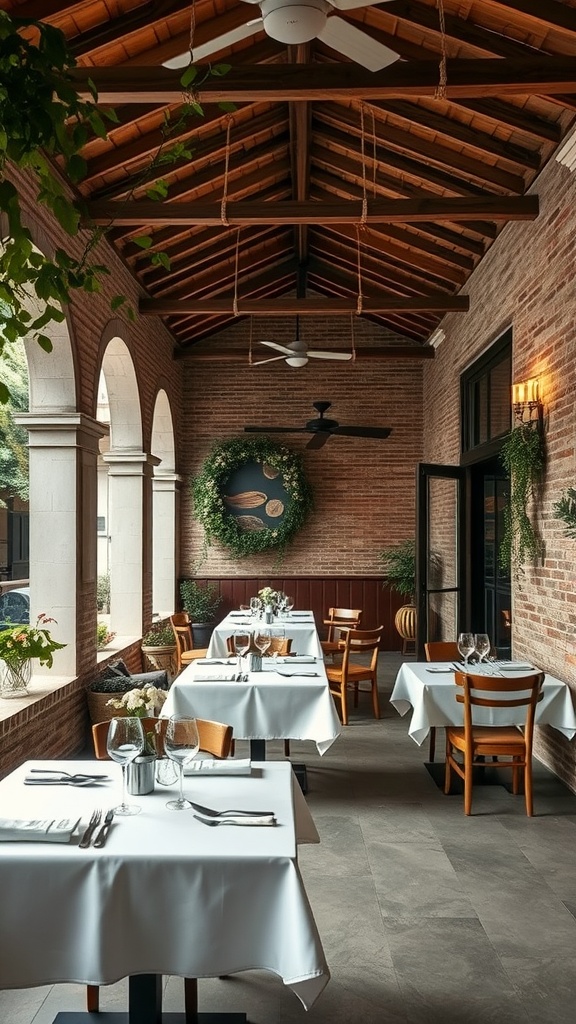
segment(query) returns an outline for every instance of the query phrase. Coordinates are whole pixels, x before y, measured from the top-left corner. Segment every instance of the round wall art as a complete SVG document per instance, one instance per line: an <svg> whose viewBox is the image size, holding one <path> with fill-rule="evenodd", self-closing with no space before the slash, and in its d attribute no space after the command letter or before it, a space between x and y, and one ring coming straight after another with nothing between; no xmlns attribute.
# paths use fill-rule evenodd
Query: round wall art
<svg viewBox="0 0 576 1024"><path fill-rule="evenodd" d="M302 526L312 506L311 490L303 471L300 457L293 451L266 438L253 439L234 439L217 444L204 463L201 471L193 483L194 515L204 527L207 542L217 541L236 555L243 556L275 547L284 547Z"/></svg>

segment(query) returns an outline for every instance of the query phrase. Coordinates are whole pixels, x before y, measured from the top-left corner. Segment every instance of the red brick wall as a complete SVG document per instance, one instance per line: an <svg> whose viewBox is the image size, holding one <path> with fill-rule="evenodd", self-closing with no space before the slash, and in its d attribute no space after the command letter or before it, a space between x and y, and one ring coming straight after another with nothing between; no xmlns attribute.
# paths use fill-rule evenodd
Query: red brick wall
<svg viewBox="0 0 576 1024"><path fill-rule="evenodd" d="M424 367L424 460L453 463L459 460L459 375L508 325L513 327L513 380L539 376L545 408L545 431L548 463L537 521L547 547L542 565L526 567L525 577L514 585L513 649L516 656L527 656L544 669L569 683L576 696L576 542L565 537L562 525L552 516L552 506L566 487L575 484L576 318L576 175L551 160L532 190L540 196L541 214L536 222L508 225L463 290L470 294L470 313L462 315L448 314L442 324L447 336L437 352L437 359ZM537 729L536 751L539 756L576 790L576 758L573 745L552 729Z"/></svg>

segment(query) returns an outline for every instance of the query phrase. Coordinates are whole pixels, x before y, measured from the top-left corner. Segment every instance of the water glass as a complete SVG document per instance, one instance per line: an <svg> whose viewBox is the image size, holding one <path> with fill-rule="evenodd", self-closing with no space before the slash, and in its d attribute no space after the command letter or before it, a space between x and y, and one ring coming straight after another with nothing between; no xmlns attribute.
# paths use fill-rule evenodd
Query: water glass
<svg viewBox="0 0 576 1024"><path fill-rule="evenodd" d="M127 766L144 750L145 738L141 719L137 717L119 717L111 720L108 732L107 743L107 751L111 759L121 764L123 789L122 804L114 809L116 815L133 815L140 812L140 805L127 804Z"/></svg>
<svg viewBox="0 0 576 1024"><path fill-rule="evenodd" d="M185 799L183 793L183 786L184 768L197 754L200 746L198 729L196 719L190 716L174 715L169 718L164 741L165 751L168 757L175 762L179 770L179 799L168 801L166 805L169 809L180 810L190 806L190 802Z"/></svg>
<svg viewBox="0 0 576 1024"><path fill-rule="evenodd" d="M250 600L250 608L252 617L256 619L259 615L262 609L262 603L259 597L252 597Z"/></svg>
<svg viewBox="0 0 576 1024"><path fill-rule="evenodd" d="M479 633L475 635L475 651L479 657L479 663L488 658L491 648L490 640L488 634L484 633Z"/></svg>
<svg viewBox="0 0 576 1024"><path fill-rule="evenodd" d="M269 648L271 644L271 628L261 627L254 632L254 643L260 652L261 656L263 656Z"/></svg>
<svg viewBox="0 0 576 1024"><path fill-rule="evenodd" d="M236 631L233 636L233 646L238 659L238 673L242 673L242 657L248 653L251 641L251 634L246 631Z"/></svg>
<svg viewBox="0 0 576 1024"><path fill-rule="evenodd" d="M465 632L459 634L457 644L459 652L464 660L464 671L468 671L468 658L475 650L475 637L473 633Z"/></svg>

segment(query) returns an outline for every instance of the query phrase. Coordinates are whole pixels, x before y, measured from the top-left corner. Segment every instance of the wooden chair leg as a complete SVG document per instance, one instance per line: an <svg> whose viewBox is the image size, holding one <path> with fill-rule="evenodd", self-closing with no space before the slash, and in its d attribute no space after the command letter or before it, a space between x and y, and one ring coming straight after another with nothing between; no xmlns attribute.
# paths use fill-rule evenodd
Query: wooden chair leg
<svg viewBox="0 0 576 1024"><path fill-rule="evenodd" d="M291 756L290 755L290 740L286 739L284 741L284 755L287 757Z"/></svg>
<svg viewBox="0 0 576 1024"><path fill-rule="evenodd" d="M429 761L434 763L435 755L436 733L436 728L431 726L429 736L430 736L429 745Z"/></svg>
<svg viewBox="0 0 576 1024"><path fill-rule="evenodd" d="M380 714L379 697L377 683L375 677L372 681L372 699L374 716L376 719L380 719Z"/></svg>
<svg viewBox="0 0 576 1024"><path fill-rule="evenodd" d="M184 978L184 985L185 1019L186 1024L197 1024L198 1004L198 983L196 978Z"/></svg>
<svg viewBox="0 0 576 1024"><path fill-rule="evenodd" d="M346 686L343 684L341 687L340 696L341 706L342 720L342 724L347 727L348 723L348 718L347 697Z"/></svg>
<svg viewBox="0 0 576 1024"><path fill-rule="evenodd" d="M90 1013L99 1013L99 986L95 985L88 985L86 990L87 1000L87 1011Z"/></svg>
<svg viewBox="0 0 576 1024"><path fill-rule="evenodd" d="M527 816L533 816L533 795L532 770L531 761L526 760L524 775L525 798L526 812Z"/></svg>

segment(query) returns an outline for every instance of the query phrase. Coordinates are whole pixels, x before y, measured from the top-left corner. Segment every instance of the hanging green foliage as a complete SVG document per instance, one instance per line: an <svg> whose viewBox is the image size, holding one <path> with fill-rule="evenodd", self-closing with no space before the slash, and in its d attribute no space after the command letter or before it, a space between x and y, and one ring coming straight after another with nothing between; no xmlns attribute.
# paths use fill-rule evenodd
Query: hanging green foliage
<svg viewBox="0 0 576 1024"><path fill-rule="evenodd" d="M560 497L559 501L553 504L554 517L564 522L565 526L565 534L572 539L576 539L576 488L570 486Z"/></svg>
<svg viewBox="0 0 576 1024"><path fill-rule="evenodd" d="M15 423L13 413L28 410L28 368L23 343L19 342L9 346L5 352L2 367L2 374L11 395L10 402L6 404L0 404L0 508L5 504L4 500L17 497L24 501L28 501L29 483L29 466L28 435L26 430Z"/></svg>
<svg viewBox="0 0 576 1024"><path fill-rule="evenodd" d="M529 502L536 497L536 489L541 480L545 462L544 442L541 429L526 423L514 427L508 435L499 453L500 459L510 478L510 495L504 511L504 532L499 553L500 566L506 571L509 567L515 576L522 574L524 562L541 557L543 550L543 544L535 529L528 513Z"/></svg>
<svg viewBox="0 0 576 1024"><path fill-rule="evenodd" d="M274 547L284 549L296 532L301 529L313 505L311 490L304 473L300 456L289 449L266 438L239 438L219 443L213 449L192 485L194 515L204 528L207 544L217 541L234 555L243 557ZM261 475L260 489L231 494L230 480L234 478L234 473L255 464ZM265 489L276 481L282 489L284 500L267 494Z"/></svg>

